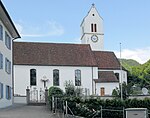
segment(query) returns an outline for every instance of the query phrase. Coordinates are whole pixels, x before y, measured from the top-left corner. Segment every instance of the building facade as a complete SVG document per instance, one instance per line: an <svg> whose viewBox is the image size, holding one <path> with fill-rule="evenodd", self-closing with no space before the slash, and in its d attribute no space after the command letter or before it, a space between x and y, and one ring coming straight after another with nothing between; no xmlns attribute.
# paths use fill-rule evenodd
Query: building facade
<svg viewBox="0 0 150 118"><path fill-rule="evenodd" d="M26 88L30 88L32 90L36 90L40 91L45 89L46 87L48 88L52 86L56 86L60 88L65 91L65 82L71 81L75 87L81 88L83 90L83 94L90 95L100 95L98 96L112 95L112 91L117 87L119 87L119 83L127 82L127 75L126 71L121 69L120 63L113 52L104 51L104 43L103 20L97 11L94 4L93 4L90 10L87 15L83 20L80 26L82 31L81 36L81 44L75 44L53 43L46 43L24 42L14 42L13 50L14 68L14 94L17 96L26 96ZM38 99L41 97L39 93Z"/></svg>
<svg viewBox="0 0 150 118"><path fill-rule="evenodd" d="M5 8L1 1L0 2L0 35L0 108L6 107L11 105L12 103L12 94L13 88L12 83L13 85L12 77L13 73L12 64L13 64L12 59L12 43L14 39L19 38L20 38L20 36L16 29Z"/></svg>

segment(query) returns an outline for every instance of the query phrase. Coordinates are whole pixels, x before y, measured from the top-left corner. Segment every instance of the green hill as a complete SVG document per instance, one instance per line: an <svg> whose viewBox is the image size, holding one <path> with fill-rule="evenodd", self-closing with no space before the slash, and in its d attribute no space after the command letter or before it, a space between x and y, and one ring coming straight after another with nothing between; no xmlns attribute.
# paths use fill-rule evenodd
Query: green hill
<svg viewBox="0 0 150 118"><path fill-rule="evenodd" d="M134 60L130 59L129 60L127 59L122 59L121 62L123 66L127 71L128 69L128 83L136 84L137 85L141 87L146 87L150 86L150 60L143 64L141 64Z"/></svg>
<svg viewBox="0 0 150 118"><path fill-rule="evenodd" d="M131 71L131 69L132 67L142 65L140 63L132 59L119 59L119 60L122 64L122 65L126 70Z"/></svg>

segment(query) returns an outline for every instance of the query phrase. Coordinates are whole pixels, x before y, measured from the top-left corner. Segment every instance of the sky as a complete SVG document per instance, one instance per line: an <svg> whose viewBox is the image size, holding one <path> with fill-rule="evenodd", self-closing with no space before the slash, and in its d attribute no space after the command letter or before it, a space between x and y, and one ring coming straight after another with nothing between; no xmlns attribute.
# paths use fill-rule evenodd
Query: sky
<svg viewBox="0 0 150 118"><path fill-rule="evenodd" d="M52 0L2 0L2 1L14 23L20 34L22 38L17 40L20 41L41 42L60 43L80 43L80 39L81 35L80 25L84 17L86 16L92 5L94 3L100 15L104 21L104 49L108 51L114 51L118 58L120 55L120 42L121 44L121 58L134 59L143 64L150 59L150 4L150 0Z"/></svg>

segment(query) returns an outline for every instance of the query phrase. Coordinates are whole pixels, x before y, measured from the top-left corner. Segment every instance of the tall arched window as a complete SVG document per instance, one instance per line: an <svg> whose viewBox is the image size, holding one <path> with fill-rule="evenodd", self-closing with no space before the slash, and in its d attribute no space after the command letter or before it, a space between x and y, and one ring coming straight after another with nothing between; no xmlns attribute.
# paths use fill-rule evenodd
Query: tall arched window
<svg viewBox="0 0 150 118"><path fill-rule="evenodd" d="M75 86L81 86L81 70L77 70L79 69L75 70Z"/></svg>
<svg viewBox="0 0 150 118"><path fill-rule="evenodd" d="M56 69L54 70L53 71L53 85L55 86L59 86L59 71L60 70Z"/></svg>
<svg viewBox="0 0 150 118"><path fill-rule="evenodd" d="M30 85L32 86L36 86L36 69L30 69Z"/></svg>

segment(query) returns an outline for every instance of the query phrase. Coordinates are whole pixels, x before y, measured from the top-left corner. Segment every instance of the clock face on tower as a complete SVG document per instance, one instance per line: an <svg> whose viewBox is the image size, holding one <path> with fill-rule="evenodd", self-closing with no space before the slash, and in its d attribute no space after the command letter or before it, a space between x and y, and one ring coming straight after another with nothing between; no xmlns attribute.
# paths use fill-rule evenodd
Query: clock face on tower
<svg viewBox="0 0 150 118"><path fill-rule="evenodd" d="M98 40L98 39L97 35L92 35L91 39L93 42L97 42Z"/></svg>

